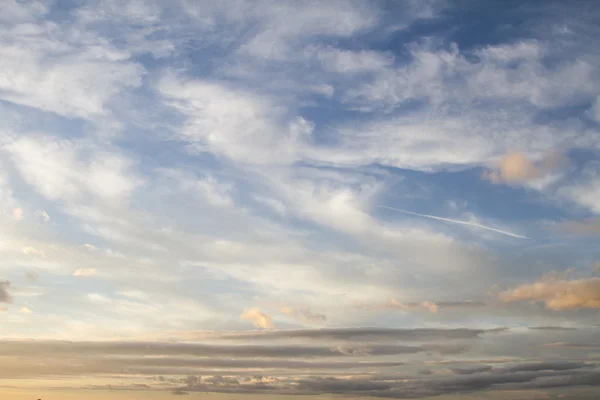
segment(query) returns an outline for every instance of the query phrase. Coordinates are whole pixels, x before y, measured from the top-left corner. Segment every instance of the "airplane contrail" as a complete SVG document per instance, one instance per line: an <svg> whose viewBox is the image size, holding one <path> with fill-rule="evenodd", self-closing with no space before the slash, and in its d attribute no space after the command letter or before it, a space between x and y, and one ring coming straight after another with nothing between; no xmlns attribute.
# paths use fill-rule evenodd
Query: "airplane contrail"
<svg viewBox="0 0 600 400"><path fill-rule="evenodd" d="M531 238L519 235L506 231L475 223L471 222L463 221L440 217L432 215L418 213L404 210L382 205L379 205L378 207L392 210L406 214L418 216L447 222L458 224L471 226L480 228L503 234L509 236L522 239L531 239Z"/></svg>

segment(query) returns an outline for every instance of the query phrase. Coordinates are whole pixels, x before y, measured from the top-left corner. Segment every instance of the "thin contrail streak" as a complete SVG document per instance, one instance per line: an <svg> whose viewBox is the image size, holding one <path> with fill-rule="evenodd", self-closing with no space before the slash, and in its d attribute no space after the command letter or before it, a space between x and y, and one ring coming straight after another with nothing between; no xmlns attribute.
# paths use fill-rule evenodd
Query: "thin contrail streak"
<svg viewBox="0 0 600 400"><path fill-rule="evenodd" d="M422 214L418 213L395 208L387 206L379 205L378 207L392 210L406 214L418 216L447 222L458 224L466 225L480 228L488 230L506 235L517 238L524 239L531 239L531 238L519 235L506 231L498 229L475 223L471 222L457 220L435 216L426 214Z"/></svg>

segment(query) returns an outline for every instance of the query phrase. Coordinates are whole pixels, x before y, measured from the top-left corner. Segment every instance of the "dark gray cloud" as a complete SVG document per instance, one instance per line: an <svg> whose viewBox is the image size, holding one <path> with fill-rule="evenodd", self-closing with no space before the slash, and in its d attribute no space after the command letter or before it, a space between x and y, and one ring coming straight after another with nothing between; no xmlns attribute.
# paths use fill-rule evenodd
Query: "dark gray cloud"
<svg viewBox="0 0 600 400"><path fill-rule="evenodd" d="M297 345L292 346L272 345L227 345L153 342L79 342L57 341L32 341L6 340L0 342L0 354L19 356L30 355L47 356L84 355L115 355L126 356L130 355L161 356L229 357L242 358L250 357L271 358L297 358L381 356L422 353L423 352L439 354L458 354L469 350L470 346L461 344L427 344L415 346L365 344L350 346L319 346Z"/></svg>
<svg viewBox="0 0 600 400"><path fill-rule="evenodd" d="M574 331L578 329L576 328L569 327L551 326L540 326L538 327L529 327L530 330L547 331Z"/></svg>
<svg viewBox="0 0 600 400"><path fill-rule="evenodd" d="M251 393L306 394L306 395L335 394L349 396L365 396L395 398L415 398L448 394L467 393L495 389L555 388L586 385L596 387L600 386L600 370L583 363L570 365L568 369L564 369L564 364L555 364L556 369L552 369L552 363L530 365L522 371L515 371L510 368L499 370L487 370L464 376L442 377L434 375L421 374L417 377L409 378L400 374L378 378L358 376L354 377L313 376L297 378L286 377L282 378L240 379L229 377L217 377L217 379L209 379L205 377L197 377L187 380L185 390L192 391L200 391L213 390L232 393L238 392Z"/></svg>
<svg viewBox="0 0 600 400"><path fill-rule="evenodd" d="M547 329L533 330L524 335L517 332L493 335L501 330L453 329L391 329L358 328L354 329L332 329L281 331L270 341L263 340L277 332L241 332L216 334L209 343L152 342L82 342L23 340L0 340L0 378L33 379L44 376L102 376L114 374L140 379L151 388L160 388L176 395L197 391L232 393L329 395L395 398L413 398L507 389L538 389L571 388L575 386L600 387L600 369L595 363L579 361L569 352L568 359L538 358L534 361L511 357L485 358L477 351L478 343L489 352L489 346L512 347L517 339L531 341L533 336L547 338ZM560 335L579 340L583 330L560 332ZM291 334L294 342L281 342L278 335ZM219 336L236 336L235 342L218 341ZM404 344L390 342L390 337L406 339ZM247 343L236 343L240 337L246 337ZM557 352L551 352L549 357L555 357ZM594 337L595 330L587 335Z"/></svg>
<svg viewBox="0 0 600 400"><path fill-rule="evenodd" d="M118 358L104 359L100 363L108 368L124 368L147 367L177 367L212 368L238 368L271 369L275 368L282 369L325 370L383 368L396 367L405 365L407 363L400 361L354 361L350 362L340 361L317 361L283 360L241 359L199 358L188 358L158 357L154 358L144 357L127 358L117 357ZM85 360L80 361L85 365Z"/></svg>
<svg viewBox="0 0 600 400"><path fill-rule="evenodd" d="M461 375L465 375L484 372L491 371L492 367L487 365L481 366L480 366L474 365L476 366L471 366L463 368L451 368L451 371L456 374Z"/></svg>
<svg viewBox="0 0 600 400"><path fill-rule="evenodd" d="M0 281L0 303L10 303L12 302L12 298L8 291L8 290L10 286L10 282L8 281Z"/></svg>

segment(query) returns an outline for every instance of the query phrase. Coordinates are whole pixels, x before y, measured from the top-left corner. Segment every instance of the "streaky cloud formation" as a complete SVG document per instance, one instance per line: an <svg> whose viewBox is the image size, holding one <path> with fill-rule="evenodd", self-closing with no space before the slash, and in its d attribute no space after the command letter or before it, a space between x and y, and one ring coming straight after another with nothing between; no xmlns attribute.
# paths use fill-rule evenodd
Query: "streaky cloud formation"
<svg viewBox="0 0 600 400"><path fill-rule="evenodd" d="M475 227L488 230L499 233L509 236L522 239L530 239L530 238L506 231L501 230L473 222L463 221L446 218L430 215L417 213L387 206L380 205L377 207L388 209L409 215L413 215L437 220L447 222Z"/></svg>

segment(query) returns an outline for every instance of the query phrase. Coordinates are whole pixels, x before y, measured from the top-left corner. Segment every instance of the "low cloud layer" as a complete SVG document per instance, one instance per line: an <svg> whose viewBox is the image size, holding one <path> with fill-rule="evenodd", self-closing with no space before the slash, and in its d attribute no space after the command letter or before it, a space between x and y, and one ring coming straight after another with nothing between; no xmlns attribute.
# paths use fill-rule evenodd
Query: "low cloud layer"
<svg viewBox="0 0 600 400"><path fill-rule="evenodd" d="M557 355L557 351L591 351L597 343L583 341L574 346L541 346L535 361L523 356L519 343L527 343L526 354L534 343L542 343L548 338L581 340L578 330L559 330L554 327L543 327L526 331L450 329L385 330L364 328L351 330L319 329L296 331L268 331L215 333L208 342L170 341L159 342L6 340L0 341L0 378L9 379L73 379L81 375L91 379L117 373L121 379L145 390L196 391L292 395L318 395L369 396L395 398L410 398L470 392L482 393L492 388L515 390L537 388L549 389L579 385L600 386L600 371L597 366L598 357L591 356L584 362ZM234 344L218 342L235 336L244 343ZM357 340L345 343L336 343L340 338ZM503 356L491 355L504 347ZM294 337L294 344L284 343L290 337ZM394 343L381 343L392 338Z"/></svg>

